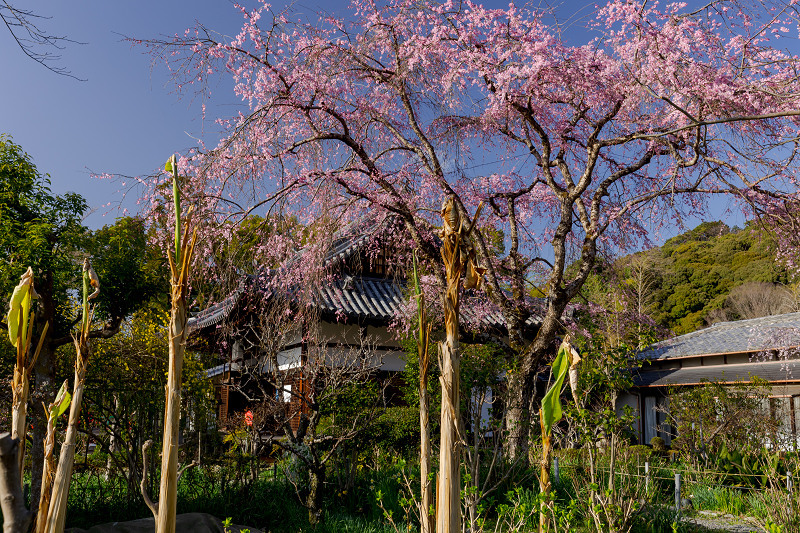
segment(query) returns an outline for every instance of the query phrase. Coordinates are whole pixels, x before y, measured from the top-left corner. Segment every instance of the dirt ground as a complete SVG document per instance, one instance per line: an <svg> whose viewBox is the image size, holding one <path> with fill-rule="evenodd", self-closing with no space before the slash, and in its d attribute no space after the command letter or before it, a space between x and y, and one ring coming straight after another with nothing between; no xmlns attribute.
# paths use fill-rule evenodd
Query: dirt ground
<svg viewBox="0 0 800 533"><path fill-rule="evenodd" d="M735 533L741 533L762 532L763 530L757 525L753 519L749 519L745 517L736 517L732 515L709 511L698 511L691 516L682 518L683 522L694 524L698 526L699 531L711 531Z"/></svg>

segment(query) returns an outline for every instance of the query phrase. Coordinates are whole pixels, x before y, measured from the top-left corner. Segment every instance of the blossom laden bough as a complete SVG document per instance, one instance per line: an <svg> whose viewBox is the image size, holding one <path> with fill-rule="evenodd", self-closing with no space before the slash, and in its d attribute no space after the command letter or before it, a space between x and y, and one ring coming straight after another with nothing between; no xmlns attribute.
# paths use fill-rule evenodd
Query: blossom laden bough
<svg viewBox="0 0 800 533"><path fill-rule="evenodd" d="M231 76L242 112L219 120L224 137L216 147L187 154L184 194L196 199L197 208L221 221L256 213L295 213L309 224L318 219L352 220L373 207L396 215L425 262L439 263L435 236L440 202L449 196L462 218L484 201L481 233L472 243L484 276L486 295L504 316L515 355L508 360L509 396L504 410L510 434L509 458L524 457L530 423L526 414L535 390L535 376L564 326L562 316L587 279L601 250L629 250L648 243L651 230L705 212L710 195L730 194L749 212L748 194L757 194L769 205L796 194L796 144L800 97L796 57L775 47L771 36L797 29L795 6L778 4L778 9L721 1L694 12L682 5L637 4L616 0L599 9L590 29L596 37L584 45L569 44L543 11L527 8L489 9L469 3L420 4L411 0L395 0L381 4L356 0L352 19L325 18L316 23L297 22L290 13L273 13L264 2L251 11L242 8L243 28L233 39L223 39L200 25L172 40L145 43L170 64L180 89L204 91L213 76ZM525 340L526 322L536 311L528 296L532 279L547 298L534 341ZM286 249L286 234L267 236L262 246ZM231 226L209 223L204 246ZM494 233L503 235L501 252L487 238ZM445 286L443 268L429 270Z"/></svg>

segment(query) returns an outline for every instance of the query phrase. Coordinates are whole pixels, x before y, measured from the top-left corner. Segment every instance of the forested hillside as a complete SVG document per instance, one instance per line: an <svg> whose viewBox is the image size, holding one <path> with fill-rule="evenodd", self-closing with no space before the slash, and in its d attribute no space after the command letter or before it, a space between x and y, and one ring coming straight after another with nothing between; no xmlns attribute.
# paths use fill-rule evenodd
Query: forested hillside
<svg viewBox="0 0 800 533"><path fill-rule="evenodd" d="M679 334L690 332L720 321L742 319L798 310L798 293L796 285L784 267L776 261L774 243L764 231L752 223L742 229L728 227L724 222L705 222L692 230L668 240L663 246L621 258L611 265L607 263L600 267L593 282L587 286L587 299L608 307L610 297L639 313L649 316L659 325Z"/></svg>

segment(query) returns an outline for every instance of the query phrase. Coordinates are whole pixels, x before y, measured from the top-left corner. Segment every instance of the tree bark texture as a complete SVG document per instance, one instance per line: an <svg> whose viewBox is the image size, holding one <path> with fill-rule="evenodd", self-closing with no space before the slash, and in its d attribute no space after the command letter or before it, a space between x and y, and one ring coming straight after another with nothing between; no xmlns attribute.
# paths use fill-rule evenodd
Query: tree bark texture
<svg viewBox="0 0 800 533"><path fill-rule="evenodd" d="M530 413L528 409L530 399L526 397L523 385L524 381L519 372L512 370L506 374L506 390L504 416L504 425L507 432L507 439L505 445L507 459L511 462L520 461L526 461L529 444L530 422Z"/></svg>
<svg viewBox="0 0 800 533"><path fill-rule="evenodd" d="M0 434L0 506L3 516L3 533L27 533L33 516L25 506L21 482L21 473L18 466L19 448L19 442L8 432Z"/></svg>
<svg viewBox="0 0 800 533"><path fill-rule="evenodd" d="M521 348L515 371L509 373L504 417L506 428L511 435L506 444L506 454L511 460L522 461L527 464L530 445L530 433L533 426L532 415L537 412L536 377L544 358L553 351L553 341L562 328L561 318L571 297L566 291L560 289L552 291L540 327L533 341Z"/></svg>
<svg viewBox="0 0 800 533"><path fill-rule="evenodd" d="M306 505L308 509L309 517L309 522L312 527L316 526L322 522L323 515L322 504L322 494L323 496L322 486L325 481L325 469L324 465L319 469L310 469L310 479L308 495L306 501Z"/></svg>

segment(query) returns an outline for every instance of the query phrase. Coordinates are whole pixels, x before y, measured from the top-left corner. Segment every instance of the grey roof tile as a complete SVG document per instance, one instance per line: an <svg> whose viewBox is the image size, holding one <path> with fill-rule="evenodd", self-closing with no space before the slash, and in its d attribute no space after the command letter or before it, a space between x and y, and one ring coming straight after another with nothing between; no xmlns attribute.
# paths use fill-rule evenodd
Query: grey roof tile
<svg viewBox="0 0 800 533"><path fill-rule="evenodd" d="M198 313L194 316L189 318L187 325L188 333L191 334L196 331L219 323L227 317L240 298L242 291L237 289L236 291L223 300Z"/></svg>
<svg viewBox="0 0 800 533"><path fill-rule="evenodd" d="M403 287L393 279L346 276L326 283L316 290L315 299L320 310L350 320L368 319L386 323L400 316L406 298ZM324 260L326 266L331 266L360 252L378 233L386 230L392 223L392 217L387 217L376 223L373 217L367 217L339 231L334 237L332 245ZM266 298L274 297L276 291L269 287L268 280L278 272L263 268L256 276L244 276L237 290L225 299L192 317L188 321L189 333L220 323L231 313L245 290L260 290ZM481 328L505 330L505 321L499 311L480 314L470 309L468 305L461 305L461 315L468 324ZM539 323L540 317L534 313L527 322L528 327ZM291 268L293 263L300 259L298 255L281 268ZM285 294L291 298L295 291L289 287Z"/></svg>
<svg viewBox="0 0 800 533"><path fill-rule="evenodd" d="M646 348L638 354L638 358L657 360L707 355L754 352L800 346L800 313L791 313L753 319L719 323L707 328L656 343Z"/></svg>
<svg viewBox="0 0 800 533"><path fill-rule="evenodd" d="M752 377L756 376L774 383L782 383L791 382L800 383L800 367L797 360L779 361L756 361L749 363L731 365L697 366L674 369L654 370L649 371L644 369L634 376L634 385L641 387L663 387L673 385L694 385L706 381L716 381L729 383L750 381Z"/></svg>

